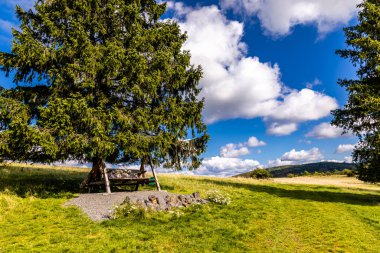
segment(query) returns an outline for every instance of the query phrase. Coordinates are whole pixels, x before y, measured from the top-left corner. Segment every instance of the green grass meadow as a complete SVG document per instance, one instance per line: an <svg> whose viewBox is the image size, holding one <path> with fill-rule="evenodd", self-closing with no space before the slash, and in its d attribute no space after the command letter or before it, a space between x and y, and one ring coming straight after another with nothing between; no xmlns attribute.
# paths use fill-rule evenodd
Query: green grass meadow
<svg viewBox="0 0 380 253"><path fill-rule="evenodd" d="M231 198L231 205L219 205L212 203L202 206L195 205L182 211L178 214L161 213L132 216L98 223L92 221L78 209L73 207L62 207L65 202L79 194L79 184L89 170L70 168L56 168L45 166L10 165L0 167L0 252L380 252L380 188L375 190L361 190L323 186L293 185L280 184L268 181L234 178L226 179L172 175L159 175L160 182L164 190L177 193L190 193L198 191L205 197L208 190L218 190ZM153 189L148 186L141 190Z"/></svg>

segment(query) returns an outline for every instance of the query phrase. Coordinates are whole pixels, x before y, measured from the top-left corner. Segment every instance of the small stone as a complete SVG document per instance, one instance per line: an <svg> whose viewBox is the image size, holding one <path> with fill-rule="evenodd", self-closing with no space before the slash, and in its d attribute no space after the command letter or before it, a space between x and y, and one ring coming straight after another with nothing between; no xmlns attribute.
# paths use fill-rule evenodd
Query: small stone
<svg viewBox="0 0 380 253"><path fill-rule="evenodd" d="M200 197L200 193L199 192L194 192L192 195L195 199L199 199Z"/></svg>
<svg viewBox="0 0 380 253"><path fill-rule="evenodd" d="M184 202L187 204L191 204L193 201L191 196L189 195L185 195L184 198Z"/></svg>
<svg viewBox="0 0 380 253"><path fill-rule="evenodd" d="M167 206L168 205L173 206L175 207L176 205L177 207L180 201L178 197L174 195L168 195L165 198Z"/></svg>
<svg viewBox="0 0 380 253"><path fill-rule="evenodd" d="M146 204L144 200L139 199L136 201L136 205L142 208L146 208Z"/></svg>
<svg viewBox="0 0 380 253"><path fill-rule="evenodd" d="M156 205L155 205L150 202L148 202L146 206L148 207L146 208L153 209L155 210L156 209Z"/></svg>
<svg viewBox="0 0 380 253"><path fill-rule="evenodd" d="M159 204L158 198L156 196L152 195L151 194L148 198L151 203L155 204Z"/></svg>
<svg viewBox="0 0 380 253"><path fill-rule="evenodd" d="M183 203L187 201L186 198L186 196L184 195L179 195L178 197L179 201Z"/></svg>

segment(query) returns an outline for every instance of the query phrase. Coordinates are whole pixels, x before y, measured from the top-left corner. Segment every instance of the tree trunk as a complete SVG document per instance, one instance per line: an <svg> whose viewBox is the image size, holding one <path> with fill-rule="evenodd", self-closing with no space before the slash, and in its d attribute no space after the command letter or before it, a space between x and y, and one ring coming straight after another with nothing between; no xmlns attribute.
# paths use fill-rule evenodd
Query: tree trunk
<svg viewBox="0 0 380 253"><path fill-rule="evenodd" d="M145 178L146 176L145 166L144 163L144 159L141 159L140 171L139 175L138 173L139 178Z"/></svg>
<svg viewBox="0 0 380 253"><path fill-rule="evenodd" d="M83 180L80 186L82 189L87 187L89 183L94 182L100 182L103 178L105 181L105 186L108 194L109 192L110 194L110 189L109 184L108 175L106 172L106 168L104 160L99 158L93 158L93 160L92 169L88 175L85 180Z"/></svg>

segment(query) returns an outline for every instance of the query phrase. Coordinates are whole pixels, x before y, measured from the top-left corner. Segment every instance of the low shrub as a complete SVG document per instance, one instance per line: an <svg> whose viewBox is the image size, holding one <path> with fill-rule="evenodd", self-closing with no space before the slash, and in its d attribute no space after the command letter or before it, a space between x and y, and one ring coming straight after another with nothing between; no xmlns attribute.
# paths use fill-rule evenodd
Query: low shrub
<svg viewBox="0 0 380 253"><path fill-rule="evenodd" d="M251 174L251 177L257 179L266 179L271 178L271 176L270 172L265 169L258 169L254 170Z"/></svg>
<svg viewBox="0 0 380 253"><path fill-rule="evenodd" d="M355 172L349 169L345 169L341 172L348 177L354 177L355 176Z"/></svg>
<svg viewBox="0 0 380 253"><path fill-rule="evenodd" d="M115 219L123 217L132 217L136 219L143 219L146 217L147 211L139 206L128 203L123 205L119 207L116 207L114 212L113 214L113 218Z"/></svg>
<svg viewBox="0 0 380 253"><path fill-rule="evenodd" d="M231 198L226 194L216 190L211 190L213 191L209 191L205 194L207 194L207 199L211 202L222 205L229 205L231 202Z"/></svg>
<svg viewBox="0 0 380 253"><path fill-rule="evenodd" d="M296 175L292 173L290 173L286 175L288 176L286 177L290 178L294 178Z"/></svg>

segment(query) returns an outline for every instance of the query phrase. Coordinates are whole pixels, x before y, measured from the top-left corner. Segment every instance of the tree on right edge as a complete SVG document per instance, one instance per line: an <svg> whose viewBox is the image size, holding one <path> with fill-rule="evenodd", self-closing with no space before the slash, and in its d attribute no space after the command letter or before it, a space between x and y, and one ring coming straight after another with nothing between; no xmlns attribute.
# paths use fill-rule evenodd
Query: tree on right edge
<svg viewBox="0 0 380 253"><path fill-rule="evenodd" d="M347 90L348 94L348 101L344 108L333 111L334 119L331 123L336 126L341 127L346 131L352 131L355 135L359 137L359 141L353 153L353 161L357 163L359 174L359 179L368 182L380 182L380 2L377 0L366 0L358 5L359 9L358 24L344 29L346 38L347 49L341 50L337 50L337 54L344 58L349 59L357 69L357 80L340 80L339 84Z"/></svg>

